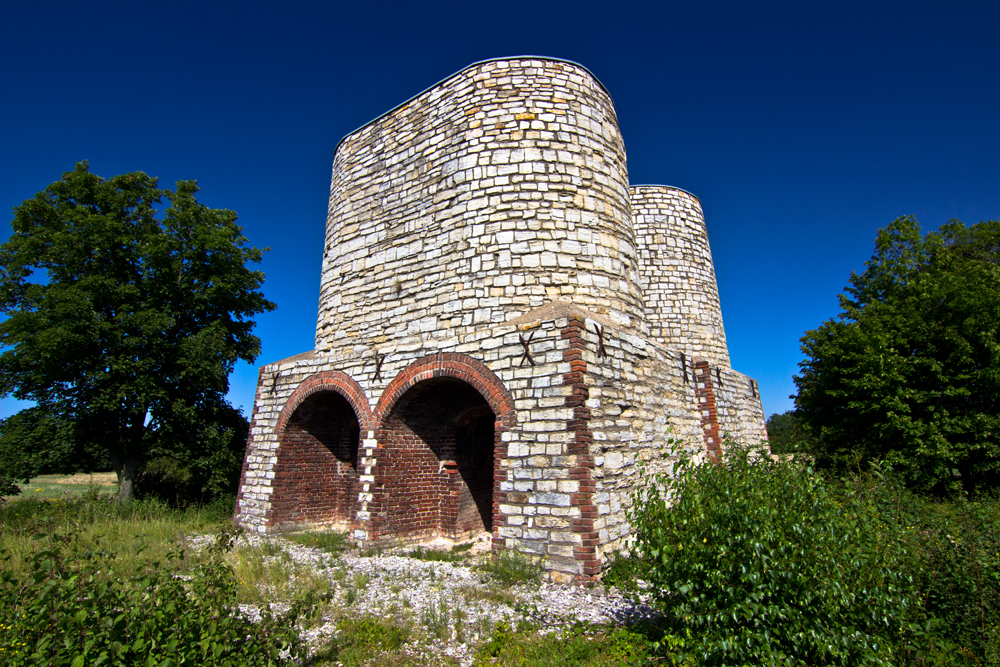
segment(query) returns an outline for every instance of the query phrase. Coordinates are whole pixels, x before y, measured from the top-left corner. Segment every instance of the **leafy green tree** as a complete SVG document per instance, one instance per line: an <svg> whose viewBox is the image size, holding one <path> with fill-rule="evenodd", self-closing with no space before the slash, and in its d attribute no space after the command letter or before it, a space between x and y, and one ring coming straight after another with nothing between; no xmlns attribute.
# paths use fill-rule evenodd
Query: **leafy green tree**
<svg viewBox="0 0 1000 667"><path fill-rule="evenodd" d="M903 217L879 232L873 256L860 276L852 273L845 295L840 295L841 314L802 337L801 375L795 376L797 413L819 439L815 446L818 463L840 469L881 459L900 472L912 487L929 490L989 488L1000 480L1000 222L990 221L968 227L955 220L924 236L913 217Z"/></svg>
<svg viewBox="0 0 1000 667"><path fill-rule="evenodd" d="M202 415L202 425L195 437L200 446L196 450L165 437L152 449L148 458L139 470L137 495L141 497L154 496L168 501L175 505L182 505L189 501L204 502L222 495L236 494L249 428L248 422L238 410L228 405L220 405L217 410Z"/></svg>
<svg viewBox="0 0 1000 667"><path fill-rule="evenodd" d="M0 470L9 477L25 481L40 474L66 474L110 469L106 450L87 445L76 438L72 423L37 407L29 407L0 422Z"/></svg>
<svg viewBox="0 0 1000 667"><path fill-rule="evenodd" d="M195 201L196 182L179 181L175 191L161 190L154 179L139 171L106 179L91 174L85 161L40 193L15 208L12 236L0 248L0 311L7 317L0 325L0 394L36 402L36 409L72 424L74 436L82 446L103 448L119 477L119 499L132 500L139 465L151 457L166 453L184 461L208 458L219 439L203 437L216 426L219 413L232 409L225 399L229 376L237 360L254 361L261 345L252 332L254 315L275 308L259 291L265 275L246 266L260 261L263 251L248 245L233 211L211 209ZM164 198L170 205L162 212L158 207Z"/></svg>
<svg viewBox="0 0 1000 667"><path fill-rule="evenodd" d="M790 410L783 413L774 413L766 420L766 427L768 435L768 441L772 454L784 454L802 451L809 449L811 438L806 427L795 410Z"/></svg>

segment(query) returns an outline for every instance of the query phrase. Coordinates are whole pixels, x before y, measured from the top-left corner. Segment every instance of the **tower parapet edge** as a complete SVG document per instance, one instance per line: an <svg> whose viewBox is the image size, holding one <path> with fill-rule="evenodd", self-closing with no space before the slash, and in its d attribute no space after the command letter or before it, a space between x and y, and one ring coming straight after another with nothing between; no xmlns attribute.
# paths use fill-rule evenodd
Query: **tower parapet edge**
<svg viewBox="0 0 1000 667"><path fill-rule="evenodd" d="M639 289L638 259L631 222L625 152L612 99L594 77L581 67L565 62L529 58L485 62L467 68L345 138L338 148L333 170L316 337L316 353L325 353L350 340L448 337L450 330L494 325L560 298L595 311L630 329L645 330L645 317Z"/></svg>
<svg viewBox="0 0 1000 667"><path fill-rule="evenodd" d="M630 187L634 226L640 258L640 271L645 310L651 337L655 340L718 366L729 367L730 361L723 323L716 277L701 203L695 196L683 190L667 186L643 186Z"/></svg>

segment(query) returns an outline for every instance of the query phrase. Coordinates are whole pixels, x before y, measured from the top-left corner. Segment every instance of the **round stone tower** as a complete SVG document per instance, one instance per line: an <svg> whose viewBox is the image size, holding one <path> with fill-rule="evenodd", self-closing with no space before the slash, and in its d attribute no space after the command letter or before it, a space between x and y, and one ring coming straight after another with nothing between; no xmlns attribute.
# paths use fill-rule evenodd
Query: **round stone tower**
<svg viewBox="0 0 1000 667"><path fill-rule="evenodd" d="M566 62L527 57L477 63L441 82L346 137L335 150L316 338L316 354L329 354L350 343L367 345L451 338L473 328L501 323L554 300L567 300L606 316L622 327L645 332L645 315L639 285L639 264L631 219L625 152L613 102L604 87L582 66Z"/></svg>
<svg viewBox="0 0 1000 667"><path fill-rule="evenodd" d="M724 330L715 272L701 203L695 196L682 190L666 186L637 186L630 189L635 234L640 251L640 268L646 315L651 337L680 351L705 360L716 366L730 367L730 360Z"/></svg>

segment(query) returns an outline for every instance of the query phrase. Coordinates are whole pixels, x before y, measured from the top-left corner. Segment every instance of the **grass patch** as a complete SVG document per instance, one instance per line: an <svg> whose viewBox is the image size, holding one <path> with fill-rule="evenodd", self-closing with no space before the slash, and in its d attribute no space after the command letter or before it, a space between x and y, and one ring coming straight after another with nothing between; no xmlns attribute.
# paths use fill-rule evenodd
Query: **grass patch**
<svg viewBox="0 0 1000 667"><path fill-rule="evenodd" d="M284 536L288 540L307 547L316 548L335 556L341 554L351 546L347 533L336 531L324 531L320 532L308 532L288 534Z"/></svg>
<svg viewBox="0 0 1000 667"><path fill-rule="evenodd" d="M227 526L229 505L224 502L211 505L177 510L157 500L140 500L124 506L119 504L114 497L90 492L78 498L39 499L31 496L19 498L0 505L0 547L9 558L5 566L16 576L26 576L28 564L41 545L50 545L70 534L78 541L92 549L113 549L116 554L114 564L116 570L124 576L134 576L145 570L150 562L158 562L169 568L187 567L195 559L187 548L189 535L217 531ZM177 551L179 558L168 560L168 554Z"/></svg>
<svg viewBox="0 0 1000 667"><path fill-rule="evenodd" d="M102 495L115 495L117 491L117 478L114 472L105 472L101 473L79 473L71 475L43 475L33 478L26 483L17 485L21 491L21 495L9 496L4 497L9 501L30 498L44 500L77 498L90 493L96 493Z"/></svg>
<svg viewBox="0 0 1000 667"><path fill-rule="evenodd" d="M275 543L269 540L264 540L255 545L237 547L225 556L237 585L237 602L264 606L276 602L294 604L307 602L321 611L333 597L335 584L332 578L314 564L297 563Z"/></svg>
<svg viewBox="0 0 1000 667"><path fill-rule="evenodd" d="M401 649L410 639L412 632L409 627L390 620L366 616L357 618L345 618L338 622L336 635L324 649L316 654L314 665L318 667L331 667L338 664L347 667L375 666L400 667L408 665L426 664L402 653Z"/></svg>
<svg viewBox="0 0 1000 667"><path fill-rule="evenodd" d="M506 550L495 552L488 558L475 565L475 569L485 574L491 580L504 585L527 584L536 584L540 583L543 570L541 560L513 550Z"/></svg>
<svg viewBox="0 0 1000 667"><path fill-rule="evenodd" d="M377 544L375 544L359 551L358 556L364 558L373 558L381 556L385 551L384 546Z"/></svg>
<svg viewBox="0 0 1000 667"><path fill-rule="evenodd" d="M516 629L505 623L499 623L489 640L482 645L476 653L474 666L491 665L517 667L528 665L535 667L562 667L577 666L590 667L641 666L654 664L651 653L652 643L646 635L624 628L612 628L582 624L561 632L542 633L524 624ZM675 665L685 664L669 660L655 664Z"/></svg>
<svg viewBox="0 0 1000 667"><path fill-rule="evenodd" d="M512 607L516 604L517 599L511 592L489 585L480 585L478 586L462 586L457 589L464 599L470 603L483 602L495 604L503 604Z"/></svg>
<svg viewBox="0 0 1000 667"><path fill-rule="evenodd" d="M459 551L457 547L451 550L444 550L428 549L420 546L408 552L404 553L404 556L424 561L437 562L455 562L465 560L468 554L463 551ZM468 548L472 548L470 543Z"/></svg>

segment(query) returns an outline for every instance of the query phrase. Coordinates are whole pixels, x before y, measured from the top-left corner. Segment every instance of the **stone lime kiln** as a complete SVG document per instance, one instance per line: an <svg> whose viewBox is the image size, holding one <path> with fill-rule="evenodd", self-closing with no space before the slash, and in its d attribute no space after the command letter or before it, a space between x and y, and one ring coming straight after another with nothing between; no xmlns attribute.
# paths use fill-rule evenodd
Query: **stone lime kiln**
<svg viewBox="0 0 1000 667"><path fill-rule="evenodd" d="M585 68L562 60L528 57L477 62L345 137L335 152L314 350L261 367L236 516L239 523L260 533L321 526L349 530L356 541L398 544L443 537L460 540L489 530L495 549L510 548L541 556L551 579L562 581L597 577L608 554L621 547L630 532L625 513L643 460L659 466L659 452L672 436L714 458L722 455L722 435L754 445L767 437L756 382L730 368L710 247L699 200L671 186L629 186L624 145L610 94Z"/></svg>

